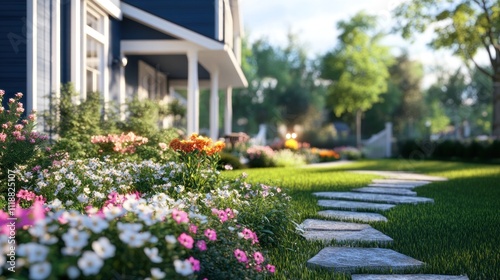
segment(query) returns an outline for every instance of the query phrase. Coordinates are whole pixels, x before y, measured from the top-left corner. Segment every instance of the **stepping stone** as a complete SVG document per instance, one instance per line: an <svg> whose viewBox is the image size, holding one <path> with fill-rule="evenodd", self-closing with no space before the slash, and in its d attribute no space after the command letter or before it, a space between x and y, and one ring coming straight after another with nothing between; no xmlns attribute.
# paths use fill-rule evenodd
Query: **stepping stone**
<svg viewBox="0 0 500 280"><path fill-rule="evenodd" d="M341 209L356 210L361 209L365 209L380 210L384 211L396 206L393 204L372 203L368 202L347 201L341 200L318 200L318 205L320 206Z"/></svg>
<svg viewBox="0 0 500 280"><path fill-rule="evenodd" d="M356 212L348 211L326 210L322 211L319 211L318 214L325 217L334 218L342 220L356 220L364 222L379 222L377 221L387 222L387 218L377 213Z"/></svg>
<svg viewBox="0 0 500 280"><path fill-rule="evenodd" d="M433 199L421 197L405 196L398 195L378 194L363 193L351 192L317 192L313 195L320 197L340 199L345 199L365 201L376 202L382 202L396 204L401 204L408 203L412 204L423 203L434 203Z"/></svg>
<svg viewBox="0 0 500 280"><path fill-rule="evenodd" d="M432 182L426 181L415 180L411 180L391 179L373 179L372 182L375 183L387 184L404 185L413 185L418 186L425 185L430 183Z"/></svg>
<svg viewBox="0 0 500 280"><path fill-rule="evenodd" d="M367 224L341 222L312 219L306 219L298 228L305 231L301 234L308 240L319 240L327 242L334 240L341 242L347 242L360 241L365 242L390 243L394 240L388 236L373 228Z"/></svg>
<svg viewBox="0 0 500 280"><path fill-rule="evenodd" d="M377 183L373 183L368 185L369 187L373 187L390 188L399 188L410 189L410 190L420 186L405 184L395 184Z"/></svg>
<svg viewBox="0 0 500 280"><path fill-rule="evenodd" d="M385 244L392 243L393 239L379 231L371 227L369 227L362 230L350 231L326 231L322 230L306 231L301 235L307 239L305 240L315 241L320 240L318 241L330 242L333 240L340 242L375 242L379 244Z"/></svg>
<svg viewBox="0 0 500 280"><path fill-rule="evenodd" d="M396 195L417 196L417 193L408 189L400 188L394 188L374 187L364 187L360 188L354 189L351 191L366 193L388 194Z"/></svg>
<svg viewBox="0 0 500 280"><path fill-rule="evenodd" d="M351 279L354 280L469 280L468 276L458 276L446 275L416 274L412 274L398 275L392 274L388 275L370 274L353 274Z"/></svg>
<svg viewBox="0 0 500 280"><path fill-rule="evenodd" d="M420 174L403 172L389 171L379 171L359 170L355 170L353 171L349 171L352 172L362 174L366 174L377 175L387 177L391 179L409 180L434 181L447 181L447 179L443 177L432 176Z"/></svg>
<svg viewBox="0 0 500 280"><path fill-rule="evenodd" d="M299 227L300 228L307 231L360 231L367 228L371 228L371 226L367 224L353 223L333 221L322 220L312 219L305 219Z"/></svg>
<svg viewBox="0 0 500 280"><path fill-rule="evenodd" d="M366 269L383 271L386 270L397 271L421 267L425 263L389 249L377 248L334 247L326 247L320 251L317 255L308 260L307 265L310 267L320 267L335 271L336 272L343 272L352 273L359 269Z"/></svg>

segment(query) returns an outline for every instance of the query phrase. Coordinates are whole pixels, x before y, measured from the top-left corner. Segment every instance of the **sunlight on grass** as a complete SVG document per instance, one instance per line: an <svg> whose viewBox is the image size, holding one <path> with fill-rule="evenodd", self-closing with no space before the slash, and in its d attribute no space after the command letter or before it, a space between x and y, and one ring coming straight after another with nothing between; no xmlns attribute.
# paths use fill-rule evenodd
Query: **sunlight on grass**
<svg viewBox="0 0 500 280"><path fill-rule="evenodd" d="M367 185L376 176L351 173L347 170L383 170L412 172L447 177L449 181L432 183L415 189L419 196L433 198L435 204L401 205L383 213L390 221L386 223L371 223L372 226L393 238L394 242L389 248L423 261L427 264L420 272L437 274L466 275L471 279L497 279L500 275L500 210L500 166L470 163L397 160L365 160L346 165L329 168L284 168L250 169L244 170L249 176L250 181L270 184L285 188L293 199L288 210L294 212L296 222L300 223L307 218L319 218L316 212L325 209L317 205L317 199L311 193L317 191L344 191ZM316 242L308 242L294 232L294 228L290 225L290 234L282 247L268 252L280 271L277 279L351 279L348 275L309 269L305 266L307 260L319 252L326 245ZM243 171L224 172L224 176L236 176Z"/></svg>

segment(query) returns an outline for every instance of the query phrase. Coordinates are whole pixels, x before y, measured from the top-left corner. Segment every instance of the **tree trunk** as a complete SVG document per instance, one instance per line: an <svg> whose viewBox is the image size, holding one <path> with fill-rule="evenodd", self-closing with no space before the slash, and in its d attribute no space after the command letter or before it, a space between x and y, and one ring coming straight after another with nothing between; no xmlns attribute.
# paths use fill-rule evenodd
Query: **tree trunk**
<svg viewBox="0 0 500 280"><path fill-rule="evenodd" d="M356 144L358 149L362 148L361 147L361 122L362 112L361 110L357 110L356 115Z"/></svg>
<svg viewBox="0 0 500 280"><path fill-rule="evenodd" d="M496 73L493 79L493 97L492 95L493 103L493 111L492 130L492 136L498 138L496 139L500 139L500 73Z"/></svg>

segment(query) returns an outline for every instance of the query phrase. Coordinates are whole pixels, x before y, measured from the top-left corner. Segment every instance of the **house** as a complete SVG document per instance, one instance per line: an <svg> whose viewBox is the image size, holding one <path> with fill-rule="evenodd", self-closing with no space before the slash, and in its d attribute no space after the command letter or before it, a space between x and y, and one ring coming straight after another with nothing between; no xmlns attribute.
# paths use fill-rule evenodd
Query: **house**
<svg viewBox="0 0 500 280"><path fill-rule="evenodd" d="M176 89L187 90L187 134L199 131L199 106L210 106L210 136L215 139L219 137L219 91L224 91L224 133L231 133L231 102L232 88L247 87L247 82L240 66L242 25L239 8L239 0L49 0L3 0L0 12L0 87L11 95L22 91L25 95L23 102L28 110L47 111L57 94L62 83L72 82L83 100L88 92L99 91L105 104L122 104L134 96L160 101L168 100ZM210 89L210 104L200 104L200 89ZM120 105L123 117L126 109Z"/></svg>

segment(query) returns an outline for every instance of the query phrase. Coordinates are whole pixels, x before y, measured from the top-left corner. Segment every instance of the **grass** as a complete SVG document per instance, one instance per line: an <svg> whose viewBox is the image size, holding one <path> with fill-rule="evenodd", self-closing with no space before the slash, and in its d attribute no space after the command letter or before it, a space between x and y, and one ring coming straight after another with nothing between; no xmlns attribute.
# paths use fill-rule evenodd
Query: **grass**
<svg viewBox="0 0 500 280"><path fill-rule="evenodd" d="M295 215L297 224L308 218L323 218L316 214L322 207L317 206L317 199L311 193L317 191L343 191L367 185L376 176L355 174L345 171L354 169L377 170L409 171L450 178L445 182L435 182L415 189L419 196L434 198L435 204L399 205L384 213L390 222L384 223L369 223L375 228L395 239L392 245L382 245L425 262L426 266L416 272L421 273L460 275L466 275L471 279L500 279L500 166L468 163L428 161L384 160L364 160L352 164L328 168L290 168L248 169L243 171L249 174L249 181L270 184L284 188L293 198L289 208ZM348 275L306 268L306 262L327 245L320 242L310 242L295 234L291 225L289 235L283 242L283 247L270 249L269 256L277 266L277 279L351 279ZM242 173L237 170L223 174L230 177ZM368 246L377 246L373 244L364 244Z"/></svg>

